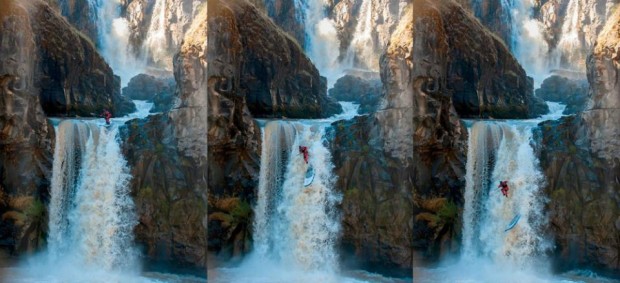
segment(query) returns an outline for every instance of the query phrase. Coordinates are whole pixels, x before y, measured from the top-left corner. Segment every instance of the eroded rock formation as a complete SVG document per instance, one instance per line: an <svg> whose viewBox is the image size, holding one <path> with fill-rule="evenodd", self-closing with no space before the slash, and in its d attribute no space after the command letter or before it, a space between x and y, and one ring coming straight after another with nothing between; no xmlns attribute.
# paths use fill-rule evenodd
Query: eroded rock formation
<svg viewBox="0 0 620 283"><path fill-rule="evenodd" d="M559 102L566 105L566 108L562 114L575 114L582 111L586 108L588 101L588 90L589 86L587 80L573 80L565 77L554 75L544 80L540 88L536 90L536 95L546 101Z"/></svg>
<svg viewBox="0 0 620 283"><path fill-rule="evenodd" d="M441 30L436 30L438 36L443 36L448 43L444 48L448 50L450 58L448 65L447 86L453 93L454 106L460 117L524 118L537 116L547 113L548 109L542 100L533 95L533 81L525 72L503 41L486 29L458 4L443 5L439 23L444 25Z"/></svg>
<svg viewBox="0 0 620 283"><path fill-rule="evenodd" d="M551 222L550 229L556 243L555 256L557 266L562 269L567 269L588 267L617 275L620 274L620 265L618 261L620 245L620 157L620 100L620 9L611 17L598 38L596 45L588 60L588 80L590 84L588 109L576 116L565 118L556 122L548 122L541 124L536 133L541 165L547 176L546 194L550 197L549 207Z"/></svg>

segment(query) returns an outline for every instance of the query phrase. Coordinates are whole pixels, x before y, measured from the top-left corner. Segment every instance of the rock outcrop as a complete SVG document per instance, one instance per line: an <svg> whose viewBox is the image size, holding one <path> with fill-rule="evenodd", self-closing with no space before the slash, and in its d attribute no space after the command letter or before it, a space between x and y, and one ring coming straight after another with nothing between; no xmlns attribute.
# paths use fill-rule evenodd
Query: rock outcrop
<svg viewBox="0 0 620 283"><path fill-rule="evenodd" d="M99 114L105 108L110 109L114 116L120 116L135 111L135 105L120 95L120 80L104 60L97 52L95 47L90 40L70 25L51 8L42 2L36 1L28 6L31 32L35 41L35 54L33 58L36 64L33 77L40 89L40 101L45 112L51 116L90 116L94 113ZM20 28L9 32L21 32Z"/></svg>
<svg viewBox="0 0 620 283"><path fill-rule="evenodd" d="M297 41L300 46L305 47L306 40L304 16L304 12L301 7L294 4L299 1L283 0L262 0L254 2L263 2L262 7L269 17L280 27ZM256 5L260 7L262 5Z"/></svg>
<svg viewBox="0 0 620 283"><path fill-rule="evenodd" d="M501 39L490 32L458 4L445 5L441 16L443 27L441 34L448 42L447 47L450 59L448 63L447 85L453 93L453 99L456 110L461 118L519 118L536 117L549 111L542 100L533 95L533 81L526 73Z"/></svg>
<svg viewBox="0 0 620 283"><path fill-rule="evenodd" d="M254 201L254 191L258 182L261 134L257 123L253 120L247 105L251 99L246 97L248 89L244 82L245 71L242 67L251 48L257 48L256 53L275 59L279 55L270 53L282 50L260 49L275 43L281 46L288 41L252 41L249 33L239 31L243 26L262 31L254 35L259 38L266 34L276 35L280 33L271 22L262 26L256 26L257 22L265 24L266 17L258 12L255 7L244 0L224 1L208 1L208 13L201 12L187 36L182 52L191 52L191 56L185 55L185 62L190 63L191 58L197 58L198 47L208 38L207 46L203 46L205 61L211 64L199 82L204 85L209 100L208 133L209 166L208 170L209 208L209 230L208 249L216 258L227 259L249 251L251 214L249 209L242 209ZM188 76L188 84L194 77ZM250 41L259 45L250 45ZM241 209L243 213L236 214ZM247 224L239 226L240 222Z"/></svg>
<svg viewBox="0 0 620 283"><path fill-rule="evenodd" d="M339 101L354 102L361 105L358 112L360 114L365 114L374 112L378 109L381 99L382 84L379 78L372 78L367 80L354 75L347 75L337 80L333 88L329 90L329 95Z"/></svg>
<svg viewBox="0 0 620 283"><path fill-rule="evenodd" d="M218 26L223 34L234 36L236 41L229 45L222 45L211 51L233 53L237 58L234 65L225 66L232 74L234 79L239 79L239 88L236 95L245 96L248 108L254 117L318 118L331 116L342 111L340 105L334 100L327 96L326 81L303 52L299 45L251 4L240 1L235 1L226 7L217 11L231 10L230 15L232 19L221 22L215 22L212 26ZM221 88L231 87L232 82L220 79ZM219 42L217 38L213 41Z"/></svg>
<svg viewBox="0 0 620 283"><path fill-rule="evenodd" d="M617 10L603 29L588 60L589 101L587 109L578 115L565 118L556 122L545 122L535 131L541 165L547 177L548 183L545 190L549 198L550 231L556 243L555 256L557 267L564 270L584 267L611 273L617 277L620 272L620 265L618 261L620 246L620 166L620 124L620 40L620 10Z"/></svg>
<svg viewBox="0 0 620 283"><path fill-rule="evenodd" d="M536 95L544 100L554 102L558 102L566 105L566 108L562 114L575 114L582 111L586 108L588 100L588 90L589 86L587 80L573 80L560 76L554 75L544 80L540 88L536 90Z"/></svg>
<svg viewBox="0 0 620 283"><path fill-rule="evenodd" d="M207 6L205 5L193 29L189 31L180 52L175 56L175 69L174 73L177 84L176 94L177 104L170 112L151 116L141 121L133 120L123 129L124 145L124 152L132 169L132 193L135 197L136 207L139 223L135 230L137 243L142 246L149 260L158 263L163 262L168 265L205 270L207 262L207 228L208 220L207 199L209 167L208 162L214 162L207 155L209 145L207 140L215 140L209 130L214 128L208 114L217 113L219 105L215 106L208 95L209 91L208 63L214 62L207 58ZM216 109L213 113L208 107Z"/></svg>
<svg viewBox="0 0 620 283"><path fill-rule="evenodd" d="M38 56L36 35L32 25L33 18L30 13L32 6L15 1L1 0L0 5L0 211L0 251L13 255L38 249L44 245L47 222L47 212L44 203L48 197L48 191L51 174L53 152L54 128L47 120L40 103L40 89L37 84Z"/></svg>
<svg viewBox="0 0 620 283"><path fill-rule="evenodd" d="M123 95L134 100L144 100L154 102L153 109L150 111L154 113L159 112L165 112L171 109L174 103L174 92L176 88L176 83L172 77L157 77L146 74L139 74L131 79L128 84L127 87L123 88Z"/></svg>

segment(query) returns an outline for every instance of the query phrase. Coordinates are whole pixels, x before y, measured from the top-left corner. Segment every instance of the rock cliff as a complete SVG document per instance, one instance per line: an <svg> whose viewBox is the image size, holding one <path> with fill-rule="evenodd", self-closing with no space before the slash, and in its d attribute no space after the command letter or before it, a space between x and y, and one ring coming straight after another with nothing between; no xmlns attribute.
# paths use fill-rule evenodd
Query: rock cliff
<svg viewBox="0 0 620 283"><path fill-rule="evenodd" d="M329 95L339 101L345 101L360 104L360 107L358 113L363 114L371 113L376 111L380 105L381 99L382 84L379 78L374 78L366 79L353 75L347 75L337 80L333 88L329 90Z"/></svg>
<svg viewBox="0 0 620 283"><path fill-rule="evenodd" d="M110 109L114 116L120 116L135 111L135 106L127 99L121 96L120 89L120 80L96 50L91 40L78 31L60 16L53 9L39 1L35 1L29 7L30 23L35 42L37 68L32 71L37 75L34 79L40 88L40 100L44 110L49 116L93 116L92 113L99 114L105 108ZM18 29L11 32L19 32Z"/></svg>
<svg viewBox="0 0 620 283"><path fill-rule="evenodd" d="M586 110L577 116L565 118L556 122L548 122L541 124L536 133L541 165L547 176L546 194L550 197L549 210L551 221L550 229L556 243L555 256L557 268L567 269L588 267L615 275L620 274L618 259L620 248L620 181L620 124L620 46L620 9L611 17L599 36L593 52L588 59L589 102Z"/></svg>
<svg viewBox="0 0 620 283"><path fill-rule="evenodd" d="M459 5L444 5L444 10L441 15L443 28L440 32L448 42L447 46L449 54L447 85L453 93L454 106L460 117L524 118L539 116L548 112L548 109L542 100L533 95L533 81L525 72L503 41L489 31Z"/></svg>
<svg viewBox="0 0 620 283"><path fill-rule="evenodd" d="M382 107L374 115L357 117L353 120L335 123L329 133L338 181L337 187L343 191L343 226L342 247L346 254L355 254L357 260L362 262L366 268L384 271L388 269L409 272L413 261L425 259L444 247L445 238L450 238L456 229L456 208L450 219L442 219L431 223L426 216L435 212L427 210L426 202L439 200L444 207L460 201L464 173L466 133L452 105L452 92L448 87L448 63L450 56L442 16L454 4L417 0L410 5L393 34L385 54L381 57L381 76L384 87Z"/></svg>
<svg viewBox="0 0 620 283"><path fill-rule="evenodd" d="M221 45L211 51L215 52L232 53L237 57L235 64L228 67L234 78L239 80L239 89L236 94L245 96L249 110L254 117L316 118L331 116L342 111L340 105L327 96L326 81L320 74L295 40L282 31L252 5L237 1L233 1L226 10L230 10L232 19L216 23L223 35L235 37L235 41L228 45ZM231 82L222 80L219 84L228 84L221 87L230 87Z"/></svg>
<svg viewBox="0 0 620 283"><path fill-rule="evenodd" d="M562 114L575 114L582 111L586 108L588 100L588 90L589 86L587 80L575 80L560 76L554 75L544 80L540 88L536 90L536 95L546 101L559 102L566 105L566 108Z"/></svg>

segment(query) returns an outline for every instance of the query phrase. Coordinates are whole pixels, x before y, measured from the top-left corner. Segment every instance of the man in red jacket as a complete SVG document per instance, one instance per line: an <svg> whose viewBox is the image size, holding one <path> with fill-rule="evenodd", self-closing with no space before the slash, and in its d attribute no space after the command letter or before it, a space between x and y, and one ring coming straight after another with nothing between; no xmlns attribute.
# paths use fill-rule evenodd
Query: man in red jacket
<svg viewBox="0 0 620 283"><path fill-rule="evenodd" d="M308 148L305 146L299 146L299 152L303 154L305 162L306 162L307 165L308 162L308 156L309 158Z"/></svg>
<svg viewBox="0 0 620 283"><path fill-rule="evenodd" d="M509 181L500 181L498 188L502 188L501 189L502 194L506 197L508 197L508 192L509 188L507 182Z"/></svg>

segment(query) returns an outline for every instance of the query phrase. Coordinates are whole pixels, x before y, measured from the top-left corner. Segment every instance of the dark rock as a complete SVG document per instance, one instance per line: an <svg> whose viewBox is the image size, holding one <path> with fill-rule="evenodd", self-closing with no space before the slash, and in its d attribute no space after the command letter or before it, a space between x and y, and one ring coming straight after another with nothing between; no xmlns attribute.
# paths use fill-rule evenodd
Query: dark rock
<svg viewBox="0 0 620 283"><path fill-rule="evenodd" d="M217 8L213 15L220 18L214 20L213 27L217 27L221 34L213 41L223 40L224 36L234 36L239 40L228 46L222 46L210 52L231 53L239 57L238 64L228 67L238 75L240 85L236 95L246 96L247 106L254 117L262 117L317 118L326 117L342 112L340 105L334 100L327 96L326 79L322 77L296 41L292 39L252 5L244 1L237 0ZM221 81L217 83L222 88L230 87L231 81ZM222 13L226 13L231 18L223 19ZM218 68L217 63L213 67Z"/></svg>
<svg viewBox="0 0 620 283"><path fill-rule="evenodd" d="M151 115L143 120L135 119L128 122L120 131L124 141L123 152L132 170L131 193L134 200L139 223L134 229L137 244L141 246L148 261L172 264L203 271L206 264L206 220L207 210L205 185L203 181L206 169L197 159L183 155L178 149L178 141L175 134L177 126L172 118L165 114Z"/></svg>
<svg viewBox="0 0 620 283"><path fill-rule="evenodd" d="M38 85L39 75L39 52L36 31L31 22L41 20L35 17L37 8L50 8L40 2L0 1L0 80L0 214L2 218L0 222L0 249L12 255L35 251L44 246L47 227L47 210L45 204L48 200L52 166L54 135L54 128L48 121L41 106L40 89Z"/></svg>
<svg viewBox="0 0 620 283"><path fill-rule="evenodd" d="M363 114L375 112L379 106L381 99L382 84L379 78L367 80L353 75L347 75L337 80L333 88L329 90L329 95L339 101L355 102L355 103L360 104L359 114Z"/></svg>
<svg viewBox="0 0 620 283"><path fill-rule="evenodd" d="M259 13L254 6L244 1L209 1L206 10L201 11L194 21L195 26L209 25L208 31L191 28L196 33L188 33L181 52L183 66L179 65L175 70L189 70L200 62L211 62L208 68L200 71L203 75L198 81L194 81L193 71L188 71L179 84L181 93L200 93L208 102L208 182L209 194L208 211L209 231L208 250L216 258L227 260L234 256L239 256L249 251L251 214L248 204L254 203L254 191L258 182L261 134L258 125L253 119L248 108L254 99L259 98L248 92L259 92L266 91L264 83L274 80L270 85L277 88L296 85L309 91L313 89L318 91L319 84L324 87L325 82L318 77L310 77L306 71L290 69L295 65L283 65L281 70L274 66L262 65L267 63L285 62L292 58L284 59L292 52L300 52L291 40L286 38L267 17ZM295 97L279 97L279 102L274 101L274 109L264 109L271 115L281 115L290 111L288 102ZM220 204L231 201L238 203L232 208ZM208 39L206 51L199 53L207 37ZM274 36L279 39L268 40L262 36ZM285 94L274 88L273 93ZM285 83L278 80L287 80L287 74L289 82ZM249 31L257 29L261 31L254 33ZM311 64L305 59L301 58L304 63ZM233 211L244 212L233 215ZM287 48L288 52L280 49L280 47ZM300 80L300 76L309 76ZM319 106L315 103L311 107ZM255 76L260 74L260 79Z"/></svg>
<svg viewBox="0 0 620 283"><path fill-rule="evenodd" d="M123 95L130 98L134 100L143 100L152 101L153 97L158 94L164 92L171 96L174 91L175 85L173 78L157 78L153 76L146 74L139 74L131 79L128 84L123 90Z"/></svg>
<svg viewBox="0 0 620 283"><path fill-rule="evenodd" d="M104 60L97 52L95 47L89 39L77 31L47 5L39 1L35 1L29 4L29 15L35 42L36 54L36 69L31 70L37 75L34 79L40 88L40 98L43 109L49 116L97 116L105 108L109 109L114 116L121 116L135 111L135 106L120 95L120 80Z"/></svg>
<svg viewBox="0 0 620 283"><path fill-rule="evenodd" d="M168 111L172 108L175 101L174 94L176 83L172 77L157 77L146 74L139 74L131 79L127 87L123 88L123 95L135 100L143 100L152 101L154 105L150 112L154 113Z"/></svg>
<svg viewBox="0 0 620 283"><path fill-rule="evenodd" d="M582 111L586 108L588 99L588 90L589 86L587 80L573 80L560 76L554 75L544 80L540 88L536 90L536 95L546 101L557 102L564 104L567 106L563 114L575 114Z"/></svg>
<svg viewBox="0 0 620 283"><path fill-rule="evenodd" d="M441 1L447 5L437 5L440 10L443 27L435 32L449 42L447 46L450 58L447 63L447 84L453 94L454 105L459 116L465 118L523 118L536 117L547 113L548 109L544 103L533 95L533 81L519 64L503 41L487 29L476 19L459 5L451 1Z"/></svg>

